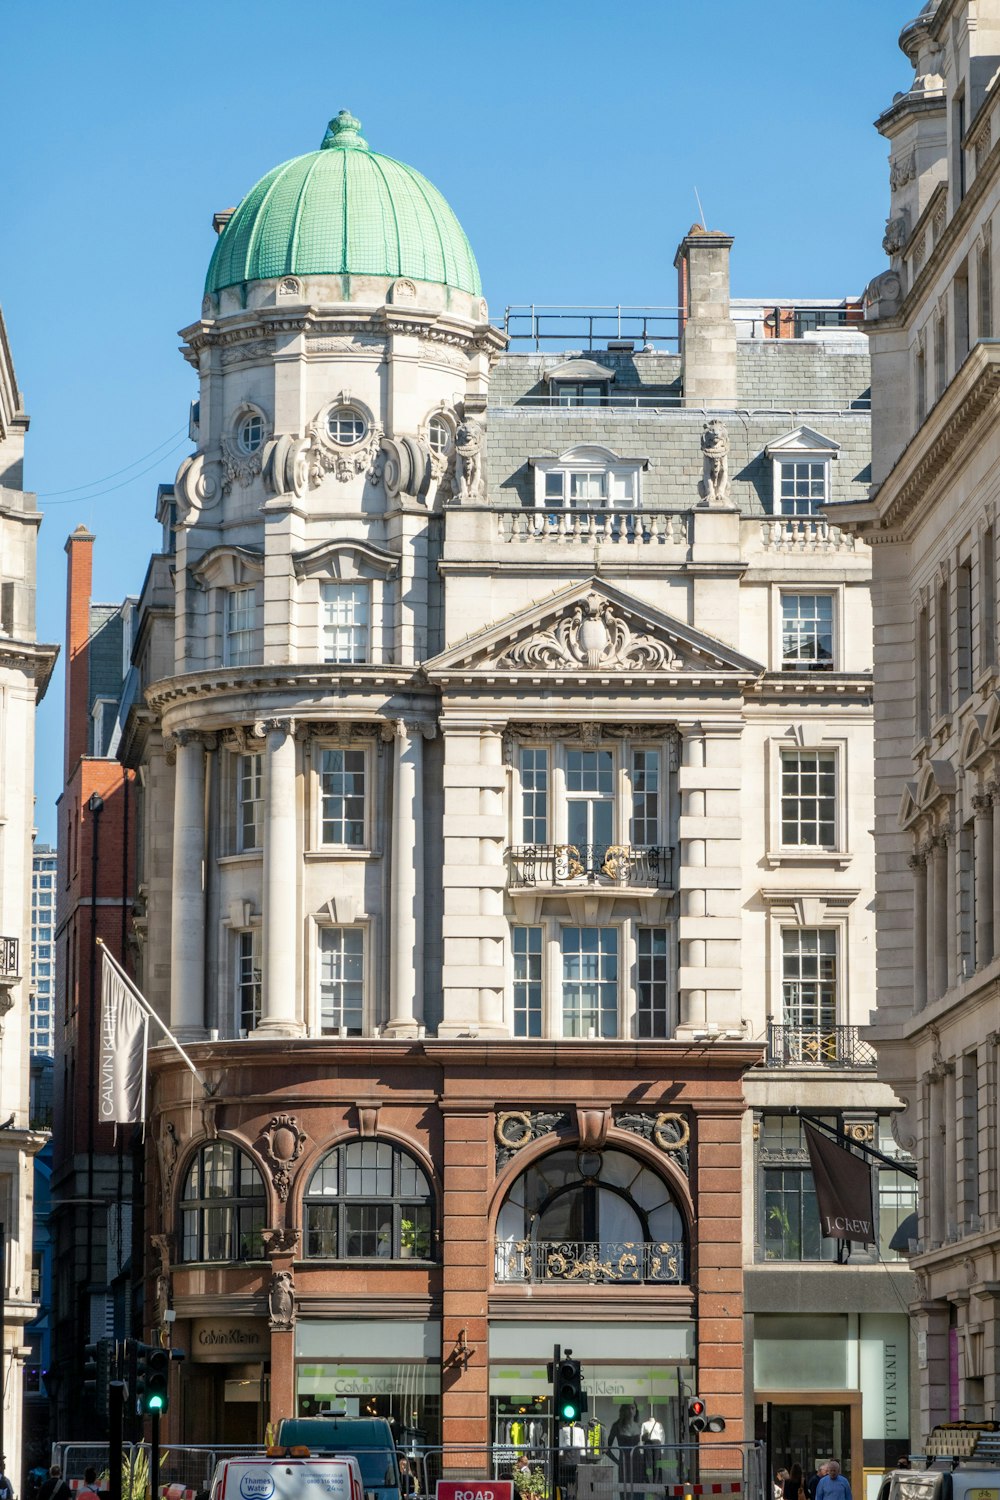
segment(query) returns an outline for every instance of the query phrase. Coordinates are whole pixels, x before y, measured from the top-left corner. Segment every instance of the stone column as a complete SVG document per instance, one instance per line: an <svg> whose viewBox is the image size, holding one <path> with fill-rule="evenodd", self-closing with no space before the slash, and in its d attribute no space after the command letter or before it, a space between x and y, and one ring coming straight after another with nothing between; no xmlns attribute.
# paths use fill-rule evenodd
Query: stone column
<svg viewBox="0 0 1000 1500"><path fill-rule="evenodd" d="M921 1011L927 1004L927 873L926 858L918 852L908 860L914 878L913 911L913 971L914 1011Z"/></svg>
<svg viewBox="0 0 1000 1500"><path fill-rule="evenodd" d="M938 997L938 929L943 916L938 904L937 881L937 867L934 856L934 842L932 838L922 842L918 855L923 858L925 870L926 914L925 930L926 938L925 967L925 982L926 998L929 1003Z"/></svg>
<svg viewBox="0 0 1000 1500"><path fill-rule="evenodd" d="M948 951L950 938L954 923L954 912L949 912L948 902L953 883L948 874L948 846L944 837L940 835L933 840L931 855L932 883L932 905L934 932L934 980L933 999L943 995L948 985Z"/></svg>
<svg viewBox="0 0 1000 1500"><path fill-rule="evenodd" d="M200 736L181 730L174 735L176 746L174 797L170 963L170 1027L182 1040L202 1037L205 1032L204 981L205 934L205 880L205 750Z"/></svg>
<svg viewBox="0 0 1000 1500"><path fill-rule="evenodd" d="M949 826L941 835L944 855L945 873L945 901L946 905L944 982L941 991L952 988L958 981L958 934L959 930L957 862L959 855L959 840L956 830Z"/></svg>
<svg viewBox="0 0 1000 1500"><path fill-rule="evenodd" d="M973 796L974 822L975 919L976 968L981 968L992 959L994 950L993 879L993 802L989 795Z"/></svg>
<svg viewBox="0 0 1000 1500"><path fill-rule="evenodd" d="M263 877L264 895L262 973L262 1016L258 1030L280 1035L298 1035L304 1028L298 1005L297 958L299 860L296 827L296 766L294 720L267 720L262 727L266 737L266 810Z"/></svg>
<svg viewBox="0 0 1000 1500"><path fill-rule="evenodd" d="M422 726L398 720L395 725L395 747L392 813L390 891L390 1016L386 1030L391 1036L416 1035L423 1018L423 935Z"/></svg>
<svg viewBox="0 0 1000 1500"><path fill-rule="evenodd" d="M991 782L988 788L993 810L992 825L992 918L994 938L994 952L1000 944L1000 782Z"/></svg>

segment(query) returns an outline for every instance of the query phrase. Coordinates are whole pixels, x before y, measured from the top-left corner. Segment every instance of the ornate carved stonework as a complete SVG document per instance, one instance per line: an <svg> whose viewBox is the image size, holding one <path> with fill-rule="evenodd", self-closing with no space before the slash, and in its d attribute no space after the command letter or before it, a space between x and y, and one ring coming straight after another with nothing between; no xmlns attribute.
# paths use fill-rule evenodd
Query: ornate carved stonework
<svg viewBox="0 0 1000 1500"><path fill-rule="evenodd" d="M272 1274L268 1292L269 1326L272 1331L291 1331L294 1320L294 1282L293 1273L289 1270L283 1270Z"/></svg>
<svg viewBox="0 0 1000 1500"><path fill-rule="evenodd" d="M633 633L624 619L616 613L611 602L592 592L552 627L510 647L498 659L497 666L540 668L572 667L593 670L624 668L655 670L672 669L680 665L679 659L668 644L644 634Z"/></svg>
<svg viewBox="0 0 1000 1500"><path fill-rule="evenodd" d="M890 187L893 192L912 179L916 174L915 150L894 158L890 167Z"/></svg>
<svg viewBox="0 0 1000 1500"><path fill-rule="evenodd" d="M276 342L272 339L259 339L223 348L220 357L223 368L265 359L274 355Z"/></svg>
<svg viewBox="0 0 1000 1500"><path fill-rule="evenodd" d="M222 493L221 465L215 460L208 460L204 452L199 452L183 460L178 469L174 484L178 523L185 524L202 512L212 509L220 500Z"/></svg>
<svg viewBox="0 0 1000 1500"><path fill-rule="evenodd" d="M296 1118L282 1113L273 1117L261 1135L261 1152L268 1165L276 1193L281 1203L287 1200L295 1165L301 1156L303 1147L307 1139L306 1133L300 1129Z"/></svg>
<svg viewBox="0 0 1000 1500"><path fill-rule="evenodd" d="M527 1145L540 1137L570 1125L570 1116L564 1112L508 1111L497 1114L494 1132L496 1146L495 1161L497 1171L503 1167Z"/></svg>
<svg viewBox="0 0 1000 1500"><path fill-rule="evenodd" d="M466 503L474 503L483 497L483 453L484 433L481 425L473 417L467 417L458 428L455 436L457 500Z"/></svg>
<svg viewBox="0 0 1000 1500"><path fill-rule="evenodd" d="M898 253L905 248L910 236L911 228L909 210L905 208L896 216L886 220L886 231L882 243L884 251L891 256Z"/></svg>
<svg viewBox="0 0 1000 1500"><path fill-rule="evenodd" d="M706 505L724 505L728 497L729 486L728 462L729 442L726 426L719 420L715 419L706 423L703 429L700 445L703 458L703 476L698 486L699 494Z"/></svg>
<svg viewBox="0 0 1000 1500"><path fill-rule="evenodd" d="M655 1145L661 1151L670 1157L685 1175L690 1175L690 1128L687 1118L682 1114L674 1112L662 1112L655 1115L637 1112L616 1113L614 1122L617 1127L639 1136Z"/></svg>
<svg viewBox="0 0 1000 1500"><path fill-rule="evenodd" d="M161 1128L158 1139L158 1149L163 1203L165 1212L169 1212L169 1201L180 1144L177 1130L172 1121L161 1122Z"/></svg>
<svg viewBox="0 0 1000 1500"><path fill-rule="evenodd" d="M262 1232L262 1238L266 1254L270 1257L293 1254L298 1244L300 1235L298 1229L290 1227L273 1227Z"/></svg>

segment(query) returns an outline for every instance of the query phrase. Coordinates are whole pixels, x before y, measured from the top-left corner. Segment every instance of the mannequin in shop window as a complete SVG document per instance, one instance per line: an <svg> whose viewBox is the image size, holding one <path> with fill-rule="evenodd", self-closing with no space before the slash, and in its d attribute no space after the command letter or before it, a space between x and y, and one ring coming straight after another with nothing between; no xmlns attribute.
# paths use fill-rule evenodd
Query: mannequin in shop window
<svg viewBox="0 0 1000 1500"><path fill-rule="evenodd" d="M662 1452L665 1441L663 1424L651 1413L642 1424L640 1432L640 1440L642 1452L642 1463L645 1479L650 1482L659 1481Z"/></svg>
<svg viewBox="0 0 1000 1500"><path fill-rule="evenodd" d="M619 1477L622 1484L633 1485L640 1481L638 1457L641 1432L637 1407L631 1403L623 1403L619 1409L619 1413L609 1432L607 1450L609 1455L617 1465Z"/></svg>

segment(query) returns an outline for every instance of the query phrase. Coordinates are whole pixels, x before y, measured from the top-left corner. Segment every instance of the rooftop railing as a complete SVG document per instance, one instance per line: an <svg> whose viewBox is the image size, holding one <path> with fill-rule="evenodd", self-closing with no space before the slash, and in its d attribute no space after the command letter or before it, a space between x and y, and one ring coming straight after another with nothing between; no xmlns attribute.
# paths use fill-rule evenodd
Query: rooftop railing
<svg viewBox="0 0 1000 1500"><path fill-rule="evenodd" d="M506 306L501 326L511 344L529 344L537 351L548 345L627 354L634 352L679 353L684 310L672 305L642 305L527 304ZM797 340L815 332L861 329L863 322L862 304L848 301L825 303L805 300L782 303L764 303L744 299L730 303L730 315L737 329L737 337L744 340Z"/></svg>

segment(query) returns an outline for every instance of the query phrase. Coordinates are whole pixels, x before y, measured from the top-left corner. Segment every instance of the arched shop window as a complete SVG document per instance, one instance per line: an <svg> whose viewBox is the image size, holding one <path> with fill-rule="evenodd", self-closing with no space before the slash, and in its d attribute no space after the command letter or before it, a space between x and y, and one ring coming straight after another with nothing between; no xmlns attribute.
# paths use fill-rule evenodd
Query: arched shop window
<svg viewBox="0 0 1000 1500"><path fill-rule="evenodd" d="M260 1259L264 1257L262 1235L265 1224L266 1198L261 1174L249 1155L228 1142L216 1141L204 1146L192 1161L185 1178L181 1206L181 1259L188 1262Z"/></svg>
<svg viewBox="0 0 1000 1500"><path fill-rule="evenodd" d="M432 1258L433 1198L431 1186L421 1167L408 1153L388 1141L357 1140L335 1147L322 1158L309 1180L305 1197L305 1254L310 1257L341 1259L428 1259Z"/></svg>
<svg viewBox="0 0 1000 1500"><path fill-rule="evenodd" d="M535 1161L513 1184L497 1219L494 1274L498 1282L566 1282L570 1284L642 1282L679 1283L687 1282L684 1218L665 1180L641 1161L620 1150L584 1151L563 1148Z"/></svg>

